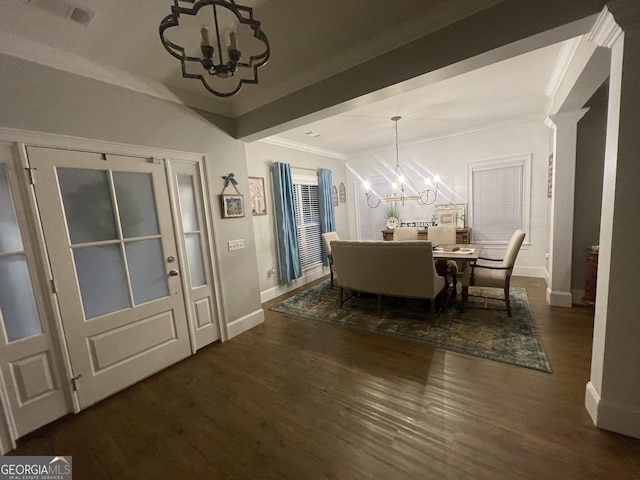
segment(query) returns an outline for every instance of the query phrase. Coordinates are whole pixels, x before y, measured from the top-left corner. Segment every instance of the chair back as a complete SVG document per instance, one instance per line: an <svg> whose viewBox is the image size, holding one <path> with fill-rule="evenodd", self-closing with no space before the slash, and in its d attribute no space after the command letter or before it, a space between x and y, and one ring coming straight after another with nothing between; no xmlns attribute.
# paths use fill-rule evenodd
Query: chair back
<svg viewBox="0 0 640 480"><path fill-rule="evenodd" d="M339 240L340 239L338 234L334 231L330 232L327 232L322 234L322 239L325 250L327 256L331 256L332 252L331 246L331 242L335 240Z"/></svg>
<svg viewBox="0 0 640 480"><path fill-rule="evenodd" d="M431 242L425 241L404 241L400 242L378 241L348 241L342 240L333 242L333 259L339 286L359 291L382 295L419 298L435 298L444 287L444 280L436 271Z"/></svg>
<svg viewBox="0 0 640 480"><path fill-rule="evenodd" d="M502 266L507 267L513 267L522 244L525 237L525 233L522 229L517 229L513 234L511 239L509 243L504 257Z"/></svg>
<svg viewBox="0 0 640 480"><path fill-rule="evenodd" d="M419 236L417 227L395 227L393 234L393 241L413 241L418 240Z"/></svg>
<svg viewBox="0 0 640 480"><path fill-rule="evenodd" d="M427 231L428 239L434 246L443 245L449 245L456 244L456 226L430 226Z"/></svg>

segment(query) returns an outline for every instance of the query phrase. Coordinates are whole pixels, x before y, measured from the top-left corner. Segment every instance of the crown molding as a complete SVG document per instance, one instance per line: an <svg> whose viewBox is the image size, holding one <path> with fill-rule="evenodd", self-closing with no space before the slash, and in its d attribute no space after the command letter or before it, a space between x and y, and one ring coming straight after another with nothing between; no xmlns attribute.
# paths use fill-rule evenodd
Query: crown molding
<svg viewBox="0 0 640 480"><path fill-rule="evenodd" d="M341 153L329 150L311 146L288 140L275 136L271 136L257 141L264 143L296 150L320 155L344 161L347 159L347 156Z"/></svg>
<svg viewBox="0 0 640 480"><path fill-rule="evenodd" d="M557 58L551 75L544 92L546 96L552 100L556 94L578 49L583 37L583 36L573 38L564 42Z"/></svg>
<svg viewBox="0 0 640 480"><path fill-rule="evenodd" d="M616 22L612 14L607 9L606 5L599 15L591 31L588 35L588 40L602 47L611 48L621 35L623 32L621 28Z"/></svg>

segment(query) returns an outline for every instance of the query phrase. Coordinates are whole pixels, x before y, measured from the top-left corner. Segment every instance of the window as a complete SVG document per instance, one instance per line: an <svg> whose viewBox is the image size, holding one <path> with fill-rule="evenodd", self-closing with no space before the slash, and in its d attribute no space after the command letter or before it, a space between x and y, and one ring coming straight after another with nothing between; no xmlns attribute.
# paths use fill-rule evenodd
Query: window
<svg viewBox="0 0 640 480"><path fill-rule="evenodd" d="M298 177L294 176L293 181L295 201L295 212L301 263L303 270L322 264L322 246L317 178L311 177Z"/></svg>
<svg viewBox="0 0 640 480"><path fill-rule="evenodd" d="M483 244L501 244L509 241L514 231L520 228L528 232L529 205L528 200L528 195L530 179L530 156L526 155L496 161L473 163L469 165L471 223L474 241Z"/></svg>

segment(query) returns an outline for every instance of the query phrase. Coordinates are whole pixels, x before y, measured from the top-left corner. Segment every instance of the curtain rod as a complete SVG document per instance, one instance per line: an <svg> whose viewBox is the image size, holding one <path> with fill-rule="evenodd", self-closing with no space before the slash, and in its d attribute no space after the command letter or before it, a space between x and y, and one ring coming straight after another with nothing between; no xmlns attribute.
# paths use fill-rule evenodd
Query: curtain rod
<svg viewBox="0 0 640 480"><path fill-rule="evenodd" d="M310 171L316 172L320 170L321 170L321 168L317 168L303 167L295 166L290 164L290 168L292 169ZM271 166L272 165L277 162L271 162Z"/></svg>

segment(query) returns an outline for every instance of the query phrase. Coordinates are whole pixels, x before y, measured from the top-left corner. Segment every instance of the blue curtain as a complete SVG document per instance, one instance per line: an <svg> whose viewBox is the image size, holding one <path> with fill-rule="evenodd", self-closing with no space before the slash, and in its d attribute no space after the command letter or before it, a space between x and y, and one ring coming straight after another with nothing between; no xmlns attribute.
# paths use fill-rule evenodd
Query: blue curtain
<svg viewBox="0 0 640 480"><path fill-rule="evenodd" d="M332 184L332 174L331 170L325 169L319 169L317 174L318 178L319 214L320 213L321 232L324 233L334 231L336 230L336 226L333 199ZM329 264L328 258L323 244L323 253L322 257L324 266L328 266Z"/></svg>
<svg viewBox="0 0 640 480"><path fill-rule="evenodd" d="M295 200L290 165L286 163L274 162L271 170L273 187L279 255L279 267L281 282L286 283L302 276L302 269L299 251L295 212Z"/></svg>

